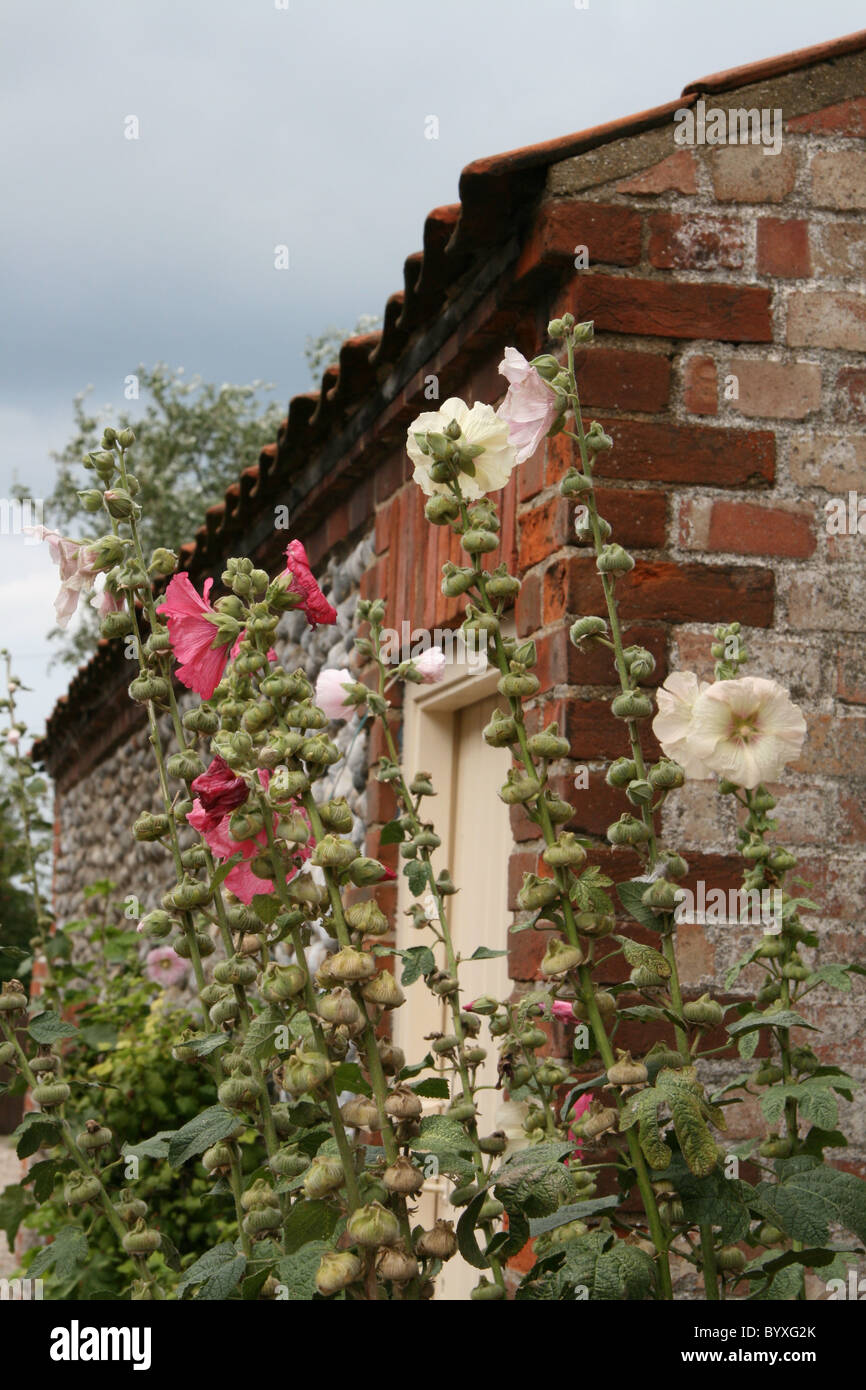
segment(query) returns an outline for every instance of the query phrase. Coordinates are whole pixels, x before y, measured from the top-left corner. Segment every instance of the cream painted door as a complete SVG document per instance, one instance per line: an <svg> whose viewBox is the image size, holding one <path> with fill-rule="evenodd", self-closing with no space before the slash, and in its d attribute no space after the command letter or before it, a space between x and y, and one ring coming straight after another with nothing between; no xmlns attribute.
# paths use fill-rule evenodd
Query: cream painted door
<svg viewBox="0 0 866 1390"><path fill-rule="evenodd" d="M432 773L437 797L425 804L443 843L433 859L437 869L447 866L460 891L447 899L455 948L467 959L479 945L505 951L510 918L507 907L507 862L512 843L509 813L497 794L511 763L508 750L488 748L480 734L498 700L486 694L480 699L479 679L456 680L426 700L423 693L407 701L404 750L409 773L425 768ZM428 1047L424 1034L450 1031L445 1004L420 985L413 986L406 1006L395 1013L396 1036L409 1058L422 1056ZM483 993L504 998L510 990L506 956L461 965L461 981L467 1002ZM428 1229L439 1216L453 1221L461 1214L447 1200L453 1184L445 1178L430 1178L420 1198L416 1218ZM436 1299L465 1300L480 1275L457 1255L445 1265L437 1283ZM482 1134L493 1130L501 1092L486 1089L479 1095L479 1127ZM488 1057L479 1071L480 1084L496 1087L496 1053L483 1026L480 1040L488 1049ZM402 947L423 942L425 938L400 911L397 943ZM426 1101L427 1113L445 1109L444 1102ZM411 901L402 881L401 910Z"/></svg>

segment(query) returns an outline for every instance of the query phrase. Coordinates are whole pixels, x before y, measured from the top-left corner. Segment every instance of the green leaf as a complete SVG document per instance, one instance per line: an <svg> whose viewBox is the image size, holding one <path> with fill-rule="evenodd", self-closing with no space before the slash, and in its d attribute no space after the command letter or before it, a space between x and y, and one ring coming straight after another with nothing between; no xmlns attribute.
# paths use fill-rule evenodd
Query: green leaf
<svg viewBox="0 0 866 1390"><path fill-rule="evenodd" d="M429 885L429 875L426 863L415 860L409 860L406 865L404 871L410 891L416 898L421 895Z"/></svg>
<svg viewBox="0 0 866 1390"><path fill-rule="evenodd" d="M170 1165L174 1168L178 1168L190 1158L201 1153L218 1141L225 1138L235 1130L239 1123L238 1116L232 1114L219 1104L206 1109L176 1132L172 1137L169 1145L168 1158Z"/></svg>
<svg viewBox="0 0 866 1390"><path fill-rule="evenodd" d="M587 1291L588 1298L593 1301L639 1301L647 1298L652 1290L655 1277L654 1265L650 1256L635 1245L630 1245L601 1231L593 1231L564 1245L565 1259L563 1271L571 1284Z"/></svg>
<svg viewBox="0 0 866 1390"><path fill-rule="evenodd" d="M41 1013L32 1019L28 1027L28 1033L38 1044L51 1044L59 1040L76 1036L78 1032L77 1028L64 1020L55 1012L49 1010Z"/></svg>
<svg viewBox="0 0 866 1390"><path fill-rule="evenodd" d="M161 1160L169 1156L170 1142L177 1131L162 1131L134 1145L124 1144L121 1151L125 1157L133 1157L140 1158L144 1157Z"/></svg>
<svg viewBox="0 0 866 1390"><path fill-rule="evenodd" d="M778 1185L765 1182L758 1185L756 1192L772 1205L781 1219L778 1223L790 1237L810 1245L827 1244L830 1226L837 1223L866 1243L866 1182L852 1174L822 1164L808 1168L783 1169L785 1175Z"/></svg>
<svg viewBox="0 0 866 1390"><path fill-rule="evenodd" d="M411 1087L415 1094L425 1098L448 1099L450 1093L448 1081L444 1078L436 1077L422 1080Z"/></svg>
<svg viewBox="0 0 866 1390"><path fill-rule="evenodd" d="M409 1141L409 1147L416 1151L429 1152L441 1158L445 1155L472 1154L471 1142L461 1124L445 1115L430 1115L422 1118L419 1134Z"/></svg>
<svg viewBox="0 0 866 1390"><path fill-rule="evenodd" d="M405 986L414 983L420 976L429 974L436 968L434 955L430 948L424 945L411 947L399 953L404 965L400 983Z"/></svg>
<svg viewBox="0 0 866 1390"><path fill-rule="evenodd" d="M519 1212L528 1218L542 1218L554 1213L573 1191L571 1180L561 1160L573 1151L573 1142L552 1141L532 1146L511 1155L492 1176L496 1197L502 1201L508 1212Z"/></svg>
<svg viewBox="0 0 866 1390"><path fill-rule="evenodd" d="M114 1025L106 1022L84 1025L80 1031L81 1038L87 1047L95 1051L105 1051L113 1049L117 1042L118 1030Z"/></svg>
<svg viewBox="0 0 866 1390"><path fill-rule="evenodd" d="M184 1047L189 1049L196 1056L202 1057L209 1055L220 1047L226 1045L229 1041L229 1036L224 1033L215 1033L185 1043Z"/></svg>
<svg viewBox="0 0 866 1390"><path fill-rule="evenodd" d="M338 1095L344 1091L349 1091L369 1097L372 1093L371 1085L365 1080L359 1064L351 1062L342 1062L335 1069L333 1078L335 1087Z"/></svg>
<svg viewBox="0 0 866 1390"><path fill-rule="evenodd" d="M844 992L850 992L852 988L852 982L847 968L837 963L830 962L820 966L808 976L804 984L808 987L818 983L826 983L832 988L838 989Z"/></svg>
<svg viewBox="0 0 866 1390"><path fill-rule="evenodd" d="M311 1201L299 1200L293 1205L284 1224L285 1238L284 1242L285 1254L290 1255L313 1240L329 1240L340 1218L339 1208L323 1201Z"/></svg>
<svg viewBox="0 0 866 1390"><path fill-rule="evenodd" d="M270 1005L251 1020L241 1050L243 1055L263 1060L276 1051L275 1040L276 1029L284 1024L284 1015L276 1006Z"/></svg>
<svg viewBox="0 0 866 1390"><path fill-rule="evenodd" d="M616 886L617 895L625 911L642 925L657 933L659 925L658 915L642 903L642 896L649 886L648 880L623 881Z"/></svg>
<svg viewBox="0 0 866 1390"><path fill-rule="evenodd" d="M403 842L404 837L404 833L399 821L393 820L385 825L382 829L379 836L379 843L381 846Z"/></svg>
<svg viewBox="0 0 866 1390"><path fill-rule="evenodd" d="M278 1279L285 1286L289 1301L311 1301L316 1293L315 1277L319 1267L323 1253L330 1248L324 1241L314 1241L306 1244L298 1250L280 1261L278 1267Z"/></svg>
<svg viewBox="0 0 866 1390"><path fill-rule="evenodd" d="M16 1153L19 1158L29 1157L41 1147L50 1147L60 1142L61 1135L58 1123L41 1112L32 1112L27 1114L12 1135L12 1142L16 1144Z"/></svg>
<svg viewBox="0 0 866 1390"><path fill-rule="evenodd" d="M770 1014L751 1012L727 1025L727 1030L731 1035L736 1036L762 1028L778 1028L789 1029L793 1027L804 1027L817 1031L811 1024L795 1011L782 1009Z"/></svg>
<svg viewBox="0 0 866 1390"><path fill-rule="evenodd" d="M11 1184L0 1192L0 1228L5 1232L10 1252L14 1253L14 1241L20 1224L27 1212L35 1207L33 1197L25 1187L17 1184Z"/></svg>
<svg viewBox="0 0 866 1390"><path fill-rule="evenodd" d="M175 1297L181 1299L186 1290L199 1286L195 1298L200 1301L222 1300L228 1298L238 1284L246 1266L246 1257L238 1253L231 1242L223 1242L208 1251L191 1265L184 1273L175 1290Z"/></svg>
<svg viewBox="0 0 866 1390"><path fill-rule="evenodd" d="M825 1130L833 1129L838 1121L838 1101L827 1084L815 1084L807 1080L799 1083L777 1084L765 1091L761 1098L761 1108L769 1124L775 1125L784 1113L786 1100L794 1099L803 1118Z"/></svg>
<svg viewBox="0 0 866 1390"><path fill-rule="evenodd" d="M617 935L613 938L620 943L627 962L633 967L643 967L653 971L658 977L666 979L671 976L671 968L668 962L662 954L652 948L634 941L629 938Z"/></svg>
<svg viewBox="0 0 866 1390"><path fill-rule="evenodd" d="M465 1260L476 1269L483 1270L489 1268L490 1263L489 1258L479 1247L475 1232L477 1220L481 1209L488 1196L486 1189L482 1189L474 1196L461 1215L457 1225L456 1231L460 1253Z"/></svg>
<svg viewBox="0 0 866 1390"><path fill-rule="evenodd" d="M617 1195L590 1199L561 1207L551 1216L531 1220L529 1224L529 1235L534 1238L576 1220L584 1220L601 1212L613 1209L619 1205L620 1199Z"/></svg>
<svg viewBox="0 0 866 1390"><path fill-rule="evenodd" d="M87 1239L83 1229L77 1225L62 1226L50 1244L40 1249L28 1268L28 1276L33 1278L40 1277L52 1269L60 1282L67 1281L76 1276L79 1266L86 1261L89 1253Z"/></svg>
<svg viewBox="0 0 866 1390"><path fill-rule="evenodd" d="M503 950L496 950L483 946L479 946L468 959L471 960L484 960L507 956L507 951Z"/></svg>

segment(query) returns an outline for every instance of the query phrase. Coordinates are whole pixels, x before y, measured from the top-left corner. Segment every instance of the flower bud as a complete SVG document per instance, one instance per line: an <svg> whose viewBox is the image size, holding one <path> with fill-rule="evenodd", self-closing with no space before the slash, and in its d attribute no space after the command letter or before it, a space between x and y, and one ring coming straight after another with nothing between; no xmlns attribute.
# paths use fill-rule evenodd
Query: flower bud
<svg viewBox="0 0 866 1390"><path fill-rule="evenodd" d="M570 746L568 740L559 736L557 725L554 721L542 731L529 737L528 742L529 751L535 757L543 757L549 759L562 758L568 754Z"/></svg>
<svg viewBox="0 0 866 1390"><path fill-rule="evenodd" d="M496 708L493 713L490 723L483 729L482 736L489 746L496 747L506 747L516 742L518 737L517 726L512 717L504 715L502 711Z"/></svg>
<svg viewBox="0 0 866 1390"><path fill-rule="evenodd" d="M318 808L321 820L326 829L340 833L345 834L351 831L354 819L345 797L338 797L322 803Z"/></svg>
<svg viewBox="0 0 866 1390"><path fill-rule="evenodd" d="M367 980L376 973L376 965L375 958L370 954L350 946L341 949L329 960L329 972L334 979L351 983L362 980Z"/></svg>
<svg viewBox="0 0 866 1390"><path fill-rule="evenodd" d="M299 1051L287 1059L282 1070L283 1085L285 1090L295 1097L308 1091L313 1092L325 1085L335 1070L329 1059L316 1052Z"/></svg>
<svg viewBox="0 0 866 1390"><path fill-rule="evenodd" d="M255 1103L262 1089L262 1083L255 1077L236 1074L223 1081L219 1086L217 1092L217 1097L220 1103L230 1110L245 1110Z"/></svg>
<svg viewBox="0 0 866 1390"><path fill-rule="evenodd" d="M407 1085L398 1085L390 1092L385 1101L385 1110L388 1115L400 1120L420 1118L423 1108L421 1099Z"/></svg>
<svg viewBox="0 0 866 1390"><path fill-rule="evenodd" d="M28 1009L28 998L20 981L16 979L4 982L0 991L0 1012L9 1013Z"/></svg>
<svg viewBox="0 0 866 1390"><path fill-rule="evenodd" d="M524 775L514 769L510 769L507 775L507 781L499 790L500 799L508 805L523 804L538 795L541 789L541 784L536 778Z"/></svg>
<svg viewBox="0 0 866 1390"><path fill-rule="evenodd" d="M304 1195L311 1200L316 1200L341 1187L345 1179L341 1161L335 1157L316 1155L304 1177L303 1186Z"/></svg>
<svg viewBox="0 0 866 1390"><path fill-rule="evenodd" d="M397 1008L405 1002L405 995L392 973L388 970L384 969L362 987L362 995L366 1001L386 1010Z"/></svg>
<svg viewBox="0 0 866 1390"><path fill-rule="evenodd" d="M111 1144L113 1138L111 1130L94 1119L88 1119L85 1123L85 1130L77 1136L76 1141L79 1147L87 1152L96 1151Z"/></svg>
<svg viewBox="0 0 866 1390"><path fill-rule="evenodd" d="M660 878L653 881L641 896L642 903L657 913L666 913L675 910L681 899L682 892L666 879Z"/></svg>
<svg viewBox="0 0 866 1390"><path fill-rule="evenodd" d="M129 685L128 690L129 695L132 700L139 703L145 703L149 701L163 702L168 700L170 689L168 681L162 677L149 675L135 678Z"/></svg>
<svg viewBox="0 0 866 1390"><path fill-rule="evenodd" d="M416 1252L422 1259L447 1261L457 1253L458 1243L452 1222L444 1219L437 1219L433 1228L422 1232L415 1244Z"/></svg>
<svg viewBox="0 0 866 1390"><path fill-rule="evenodd" d="M414 1195L420 1192L424 1183L424 1174L404 1155L399 1155L393 1164L387 1167L383 1175L383 1182L389 1191L408 1196Z"/></svg>
<svg viewBox="0 0 866 1390"><path fill-rule="evenodd" d="M134 515L135 505L129 493L124 488L108 489L104 494L104 501L109 514L116 519L127 519Z"/></svg>
<svg viewBox="0 0 866 1390"><path fill-rule="evenodd" d="M648 781L654 790L668 790L680 787L684 784L684 770L675 762L666 758L661 760L648 770Z"/></svg>
<svg viewBox="0 0 866 1390"><path fill-rule="evenodd" d="M705 993L697 1000L687 1003L683 1007L683 1016L688 1022L705 1027L715 1027L721 1024L724 1012L722 1006L716 1001L712 1000L709 994Z"/></svg>
<svg viewBox="0 0 866 1390"><path fill-rule="evenodd" d="M200 957L207 957L214 953L215 945L211 937L206 931L196 928L193 934L196 948ZM193 950L189 935L185 932L177 937L171 944L177 955L186 960L192 959Z"/></svg>
<svg viewBox="0 0 866 1390"><path fill-rule="evenodd" d="M596 563L600 574L613 574L626 573L634 568L635 560L621 545L615 543L604 545Z"/></svg>
<svg viewBox="0 0 866 1390"><path fill-rule="evenodd" d="M427 500L425 507L425 518L435 525L446 525L456 520L460 513L460 506L456 499L446 494L436 494Z"/></svg>
<svg viewBox="0 0 866 1390"><path fill-rule="evenodd" d="M379 936L385 934L388 930L389 924L387 918L373 898L362 902L351 905L345 912L347 924L354 930L363 935Z"/></svg>
<svg viewBox="0 0 866 1390"><path fill-rule="evenodd" d="M503 563L489 577L487 583L487 592L489 597L507 599L513 598L520 591L521 585L520 579L508 573Z"/></svg>
<svg viewBox="0 0 866 1390"><path fill-rule="evenodd" d="M645 1083L648 1078L647 1068L644 1064L633 1059L630 1052L617 1049L618 1060L607 1069L608 1082L612 1085L622 1087L636 1086Z"/></svg>
<svg viewBox="0 0 866 1390"><path fill-rule="evenodd" d="M350 1251L326 1251L322 1256L315 1278L316 1288L322 1296L327 1297L342 1291L358 1280L362 1272L362 1265L360 1259Z"/></svg>
<svg viewBox="0 0 866 1390"><path fill-rule="evenodd" d="M627 813L623 813L619 820L608 827L606 832L609 842L616 846L632 846L644 843L650 838L650 832L643 822L636 819Z"/></svg>
<svg viewBox="0 0 866 1390"><path fill-rule="evenodd" d="M151 842L156 841L169 834L170 826L169 816L163 814L156 815L146 812L137 818L133 826L133 836L140 841Z"/></svg>
<svg viewBox="0 0 866 1390"><path fill-rule="evenodd" d="M584 639L607 634L607 624L603 618L590 616L579 619L571 626L569 634L571 642L575 645L579 645Z"/></svg>
<svg viewBox="0 0 866 1390"><path fill-rule="evenodd" d="M356 1028L364 1022L364 1016L361 1009L347 988L338 988L324 995L318 1001L318 1014L324 1021L334 1025Z"/></svg>
<svg viewBox="0 0 866 1390"><path fill-rule="evenodd" d="M581 965L584 958L583 953L579 946L565 942L556 937L552 937L548 943L547 949L541 963L541 973L547 977L560 975Z"/></svg>
<svg viewBox="0 0 866 1390"><path fill-rule="evenodd" d="M348 877L354 885L360 887L369 886L378 882L386 876L386 868L376 859L365 856L359 856L350 865L348 869Z"/></svg>
<svg viewBox="0 0 866 1390"><path fill-rule="evenodd" d="M470 1301L503 1301L506 1296L504 1288L498 1284L492 1283L482 1276L478 1284L470 1291Z"/></svg>
<svg viewBox="0 0 866 1390"><path fill-rule="evenodd" d="M308 1156L302 1153L292 1145L283 1145L268 1160L268 1165L272 1172L279 1177L291 1178L302 1175L310 1166L310 1160Z"/></svg>
<svg viewBox="0 0 866 1390"><path fill-rule="evenodd" d="M71 1093L70 1088L64 1081L50 1081L33 1086L31 1094L33 1099L45 1110L54 1108L63 1104L68 1100Z"/></svg>
<svg viewBox="0 0 866 1390"><path fill-rule="evenodd" d="M541 878L533 873L524 873L523 884L517 895L517 902L520 909L527 911L533 911L539 908L547 906L556 901L560 896L561 890L555 880L551 878Z"/></svg>
<svg viewBox="0 0 866 1390"><path fill-rule="evenodd" d="M307 975L303 968L297 964L281 965L274 961L270 961L262 975L259 984L259 990L266 1002L273 1004L283 1003L302 992L307 982Z"/></svg>
<svg viewBox="0 0 866 1390"><path fill-rule="evenodd" d="M81 1205L96 1200L102 1192L102 1183L96 1175L86 1176L77 1172L73 1172L64 1184L64 1199L68 1205Z"/></svg>
<svg viewBox="0 0 866 1390"><path fill-rule="evenodd" d="M214 978L219 984L248 986L256 979L258 972L257 966L253 960L235 955L215 965Z"/></svg>
<svg viewBox="0 0 866 1390"><path fill-rule="evenodd" d="M159 1249L161 1238L158 1230L147 1227L143 1218L136 1221L132 1228L122 1239L122 1245L127 1254L145 1256Z"/></svg>
<svg viewBox="0 0 866 1390"><path fill-rule="evenodd" d="M560 493L565 497L587 493L592 491L593 481L572 464L560 482Z"/></svg>
<svg viewBox="0 0 866 1390"><path fill-rule="evenodd" d="M535 675L527 671L513 669L510 673L500 678L497 686L499 693L509 698L528 698L537 693L540 688L540 681ZM521 663L513 662L512 667L521 665Z"/></svg>
<svg viewBox="0 0 866 1390"><path fill-rule="evenodd" d="M574 1132L590 1139L597 1138L608 1131L617 1129L618 1114L616 1108L605 1108L600 1101L594 1100L587 1111L577 1120L573 1124Z"/></svg>
<svg viewBox="0 0 866 1390"><path fill-rule="evenodd" d="M344 869L359 857L357 849L351 841L341 839L332 834L328 834L316 845L312 853L310 862L314 865L324 868Z"/></svg>
<svg viewBox="0 0 866 1390"><path fill-rule="evenodd" d="M718 1251L716 1257L717 1266L721 1271L735 1273L742 1273L747 1263L745 1253L736 1246L725 1246Z"/></svg>
<svg viewBox="0 0 866 1390"><path fill-rule="evenodd" d="M572 832L562 832L553 845L547 847L541 856L550 867L562 867L581 868L586 861L588 854Z"/></svg>
<svg viewBox="0 0 866 1390"><path fill-rule="evenodd" d="M124 1187L121 1191L118 1201L114 1204L114 1209L125 1224L131 1226L137 1221L146 1216L148 1208L146 1202L139 1198L135 1197L130 1189Z"/></svg>
<svg viewBox="0 0 866 1390"><path fill-rule="evenodd" d="M254 1239L260 1239L277 1230L282 1225L282 1217L278 1207L268 1206L251 1210L243 1220L243 1230Z"/></svg>
<svg viewBox="0 0 866 1390"><path fill-rule="evenodd" d="M451 562L446 562L442 569L443 577L441 585L441 590L444 595L452 597L457 597L467 592L474 582L476 577L476 570L471 567L461 568L456 566Z"/></svg>
<svg viewBox="0 0 866 1390"><path fill-rule="evenodd" d="M126 636L134 631L134 625L131 615L125 611L106 613L100 621L100 635L110 640Z"/></svg>
<svg viewBox="0 0 866 1390"><path fill-rule="evenodd" d="M666 987L667 979L657 975L649 966L636 966L630 973L630 981L637 988L642 990Z"/></svg>
<svg viewBox="0 0 866 1390"><path fill-rule="evenodd" d="M611 710L615 717L625 719L635 719L646 718L653 714L653 703L650 697L641 691L633 690L618 695L611 701Z"/></svg>
<svg viewBox="0 0 866 1390"><path fill-rule="evenodd" d="M403 1243L399 1242L392 1247L384 1249L377 1258L376 1267L379 1278L385 1281L389 1281L400 1284L406 1283L417 1276L419 1269L416 1259L407 1252Z"/></svg>
<svg viewBox="0 0 866 1390"><path fill-rule="evenodd" d="M647 779L634 779L626 789L626 796L631 803L638 806L651 804L654 794L652 784Z"/></svg>

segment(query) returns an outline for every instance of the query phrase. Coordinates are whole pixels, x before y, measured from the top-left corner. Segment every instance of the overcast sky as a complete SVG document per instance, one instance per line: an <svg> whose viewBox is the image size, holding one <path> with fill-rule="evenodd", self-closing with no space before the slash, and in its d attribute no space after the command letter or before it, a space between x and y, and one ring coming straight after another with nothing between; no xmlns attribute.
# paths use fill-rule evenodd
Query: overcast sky
<svg viewBox="0 0 866 1390"><path fill-rule="evenodd" d="M0 378L0 498L16 475L39 497L51 492L53 466L48 455L70 435L72 396L91 383L95 404L122 403L124 376L159 359L216 382L273 381L281 402L308 386L304 339L331 322L350 327L361 313L381 313L387 295L402 288L402 260L420 247L424 216L435 205L456 201L459 170L473 159L583 129L672 99L696 77L850 33L865 24L862 0L729 0L712 6L681 0L526 0L74 0L0 0L0 143L4 209L0 231L3 321ZM68 683L68 667L47 671L56 577L46 550L0 534L0 643L13 649L18 672L33 689L23 713L36 730ZM290 269L274 269L274 246L289 246ZM439 138L424 138L429 115L438 116ZM139 139L124 138L129 116L138 118Z"/></svg>

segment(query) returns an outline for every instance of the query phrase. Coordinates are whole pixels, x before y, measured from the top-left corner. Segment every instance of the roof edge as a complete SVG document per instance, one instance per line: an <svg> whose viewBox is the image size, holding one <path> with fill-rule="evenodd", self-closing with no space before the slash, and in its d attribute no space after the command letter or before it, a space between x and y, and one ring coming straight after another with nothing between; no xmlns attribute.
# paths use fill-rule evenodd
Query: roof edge
<svg viewBox="0 0 866 1390"><path fill-rule="evenodd" d="M866 30L861 30L840 38L741 66L702 77L686 85L681 92L683 97L707 93L719 93L747 86L866 49Z"/></svg>

